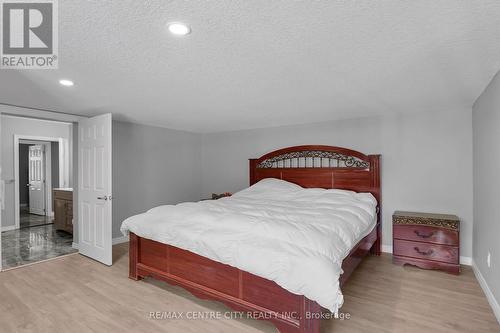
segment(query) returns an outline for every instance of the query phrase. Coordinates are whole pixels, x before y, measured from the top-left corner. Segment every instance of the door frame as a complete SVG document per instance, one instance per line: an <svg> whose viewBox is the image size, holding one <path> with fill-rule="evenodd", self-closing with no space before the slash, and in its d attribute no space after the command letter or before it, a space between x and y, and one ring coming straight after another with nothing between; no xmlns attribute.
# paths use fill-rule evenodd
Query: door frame
<svg viewBox="0 0 500 333"><path fill-rule="evenodd" d="M47 141L35 141L19 139L19 147L21 144L30 145L36 145L43 146L44 151L43 162L44 178L45 182L43 192L44 190L44 207L44 216L48 216L51 217L53 212L51 193L48 189L48 185L52 185L52 160L51 162L52 153L51 142ZM21 188L21 184L20 180L17 189ZM17 160L19 161L19 156Z"/></svg>
<svg viewBox="0 0 500 333"><path fill-rule="evenodd" d="M20 229L20 211L19 188L19 144L21 143L33 141L38 141L38 144L50 145L51 142L59 142L59 187L67 187L69 184L69 156L69 143L67 139L56 137L30 136L31 135L14 134L14 203L15 225L15 229ZM45 167L46 180L45 193L46 191L45 199L46 215L51 216L52 212L52 194L47 185L49 180L51 181L51 168L46 167L51 163L49 159L51 156L51 149L49 149L49 153L45 155Z"/></svg>
<svg viewBox="0 0 500 333"><path fill-rule="evenodd" d="M75 123L82 119L87 118L82 116L67 113L57 112L47 110L11 105L0 103L0 148L1 146L1 131L2 115L32 118L43 120L55 121L73 123L73 132L75 129ZM4 199L5 191L5 182L3 179L3 171L1 162L2 160L2 154L0 154L0 203L3 207L5 203ZM74 163L72 166L73 170L73 179L78 173L78 163ZM4 271L2 265L1 236L0 238L0 272ZM72 185L75 189L74 193L78 198L78 186ZM78 209L77 205L74 205L74 211L78 219ZM2 225L2 218L0 213L0 228ZM73 149L75 144L73 141Z"/></svg>

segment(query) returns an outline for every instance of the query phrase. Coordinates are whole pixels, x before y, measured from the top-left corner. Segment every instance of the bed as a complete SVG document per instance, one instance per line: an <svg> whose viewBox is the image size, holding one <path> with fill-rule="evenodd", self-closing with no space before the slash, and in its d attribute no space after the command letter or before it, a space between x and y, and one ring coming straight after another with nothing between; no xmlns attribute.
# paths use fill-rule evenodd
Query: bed
<svg viewBox="0 0 500 333"><path fill-rule="evenodd" d="M340 289L366 254L380 255L381 238L380 211L381 204L379 155L367 155L345 148L317 145L288 147L249 160L250 188L235 194L234 198L224 198L214 202L188 203L175 206L163 206L126 220L121 230L130 234L129 277L135 280L150 277L183 287L199 298L220 301L236 311L243 311L257 319L271 320L281 333L319 333L323 309L336 312L343 299ZM329 225L325 219L329 214L336 217L335 224ZM222 219L227 219L222 224L227 229L217 229ZM366 223L352 223L353 216ZM186 230L192 230L196 237L186 234ZM167 226L159 225L169 219ZM335 240L327 244L330 236ZM340 229L337 225L346 225Z"/></svg>

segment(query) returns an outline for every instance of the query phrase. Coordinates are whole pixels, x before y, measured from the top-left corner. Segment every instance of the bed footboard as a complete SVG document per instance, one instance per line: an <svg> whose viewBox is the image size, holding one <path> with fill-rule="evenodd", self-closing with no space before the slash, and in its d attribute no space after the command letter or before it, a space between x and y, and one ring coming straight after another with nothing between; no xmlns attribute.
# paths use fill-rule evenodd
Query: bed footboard
<svg viewBox="0 0 500 333"><path fill-rule="evenodd" d="M253 318L272 321L281 333L319 333L322 314L322 309L317 303L302 295L296 295L284 289L272 281L257 276L231 266L220 263L176 247L139 237L130 232L129 277L135 280L150 277L175 285L181 286L199 298L219 301L236 311L240 311ZM377 238L377 227L368 235L359 242L344 261L342 267L344 272L340 280L341 286L345 283L356 267L375 245Z"/></svg>
<svg viewBox="0 0 500 333"><path fill-rule="evenodd" d="M219 301L236 311L240 311L253 318L272 321L281 333L320 333L321 307L315 302L310 300L304 296L293 294L282 288L274 282L235 268L169 245L142 238L130 232L130 267L129 277L135 280L150 277L180 286L199 298Z"/></svg>

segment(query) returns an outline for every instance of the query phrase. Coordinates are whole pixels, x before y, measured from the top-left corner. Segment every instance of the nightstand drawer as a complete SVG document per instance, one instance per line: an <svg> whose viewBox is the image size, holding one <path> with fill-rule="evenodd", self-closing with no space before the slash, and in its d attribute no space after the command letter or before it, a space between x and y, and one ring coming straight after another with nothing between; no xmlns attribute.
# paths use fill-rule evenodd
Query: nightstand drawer
<svg viewBox="0 0 500 333"><path fill-rule="evenodd" d="M457 247L427 243L408 241L404 240L394 239L393 250L393 254L396 256L403 256L422 259L438 261L455 264L458 264L459 260L459 251Z"/></svg>
<svg viewBox="0 0 500 333"><path fill-rule="evenodd" d="M457 231L453 230L429 226L419 225L393 225L393 237L397 239L409 240L413 241L426 242L445 245L458 246L459 244L459 236Z"/></svg>

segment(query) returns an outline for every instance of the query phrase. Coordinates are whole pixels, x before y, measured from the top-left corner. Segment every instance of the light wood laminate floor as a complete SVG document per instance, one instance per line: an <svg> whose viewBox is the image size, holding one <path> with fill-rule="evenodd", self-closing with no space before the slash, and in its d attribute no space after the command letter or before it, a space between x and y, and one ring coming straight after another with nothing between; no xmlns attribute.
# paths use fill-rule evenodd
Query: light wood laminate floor
<svg viewBox="0 0 500 333"><path fill-rule="evenodd" d="M248 319L238 320L220 319L197 320L179 319L150 319L150 312L193 312L228 311L227 307L215 302L198 300L184 290L154 280L134 281L128 279L128 261L127 244L122 244L114 247L115 264L110 268L78 254L38 264L0 273L0 332L204 332L276 332L275 328L267 322ZM380 257L368 257L361 265L344 288L345 302L342 312L351 314L351 320L330 320L322 322L322 332L500 332L500 328L471 269L466 266L459 277L436 271L426 271L411 267L392 266L389 254Z"/></svg>

